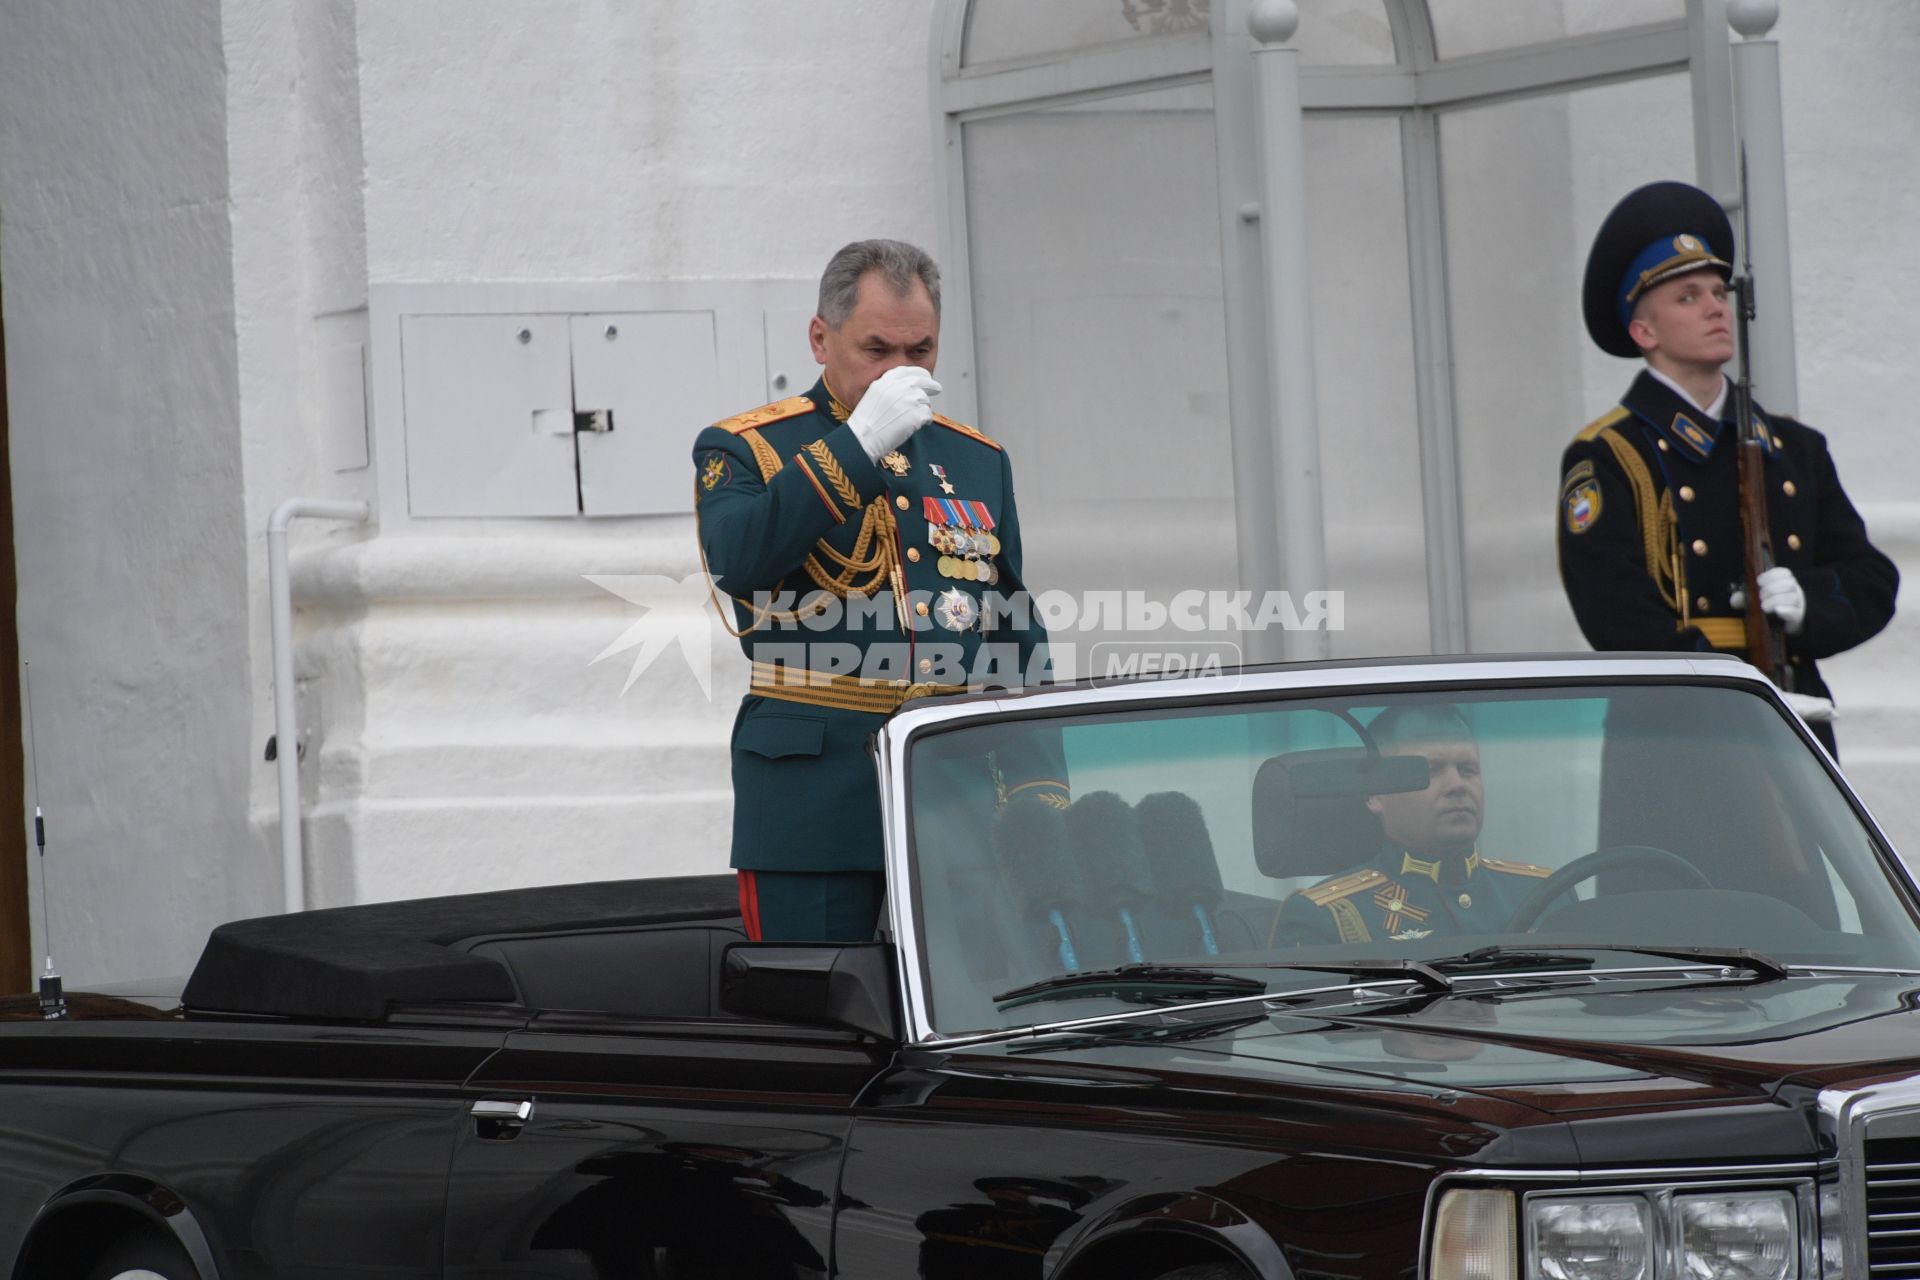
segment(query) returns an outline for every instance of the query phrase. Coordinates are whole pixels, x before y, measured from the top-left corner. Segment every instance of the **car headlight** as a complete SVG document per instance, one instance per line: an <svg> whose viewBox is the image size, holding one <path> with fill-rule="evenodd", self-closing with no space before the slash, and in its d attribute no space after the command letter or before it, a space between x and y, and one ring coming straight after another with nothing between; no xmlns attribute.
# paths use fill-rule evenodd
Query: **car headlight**
<svg viewBox="0 0 1920 1280"><path fill-rule="evenodd" d="M1526 1280L1801 1280L1800 1199L1793 1190L1747 1190L1735 1188L1695 1191L1672 1186L1637 1188L1590 1194L1535 1194L1525 1198Z"/></svg>
<svg viewBox="0 0 1920 1280"><path fill-rule="evenodd" d="M1529 1204L1530 1255L1536 1280L1649 1280L1652 1258L1651 1204L1642 1196L1536 1199Z"/></svg>
<svg viewBox="0 0 1920 1280"><path fill-rule="evenodd" d="M1676 1197L1681 1270L1686 1280L1786 1280L1795 1274L1798 1254L1795 1201L1787 1191Z"/></svg>

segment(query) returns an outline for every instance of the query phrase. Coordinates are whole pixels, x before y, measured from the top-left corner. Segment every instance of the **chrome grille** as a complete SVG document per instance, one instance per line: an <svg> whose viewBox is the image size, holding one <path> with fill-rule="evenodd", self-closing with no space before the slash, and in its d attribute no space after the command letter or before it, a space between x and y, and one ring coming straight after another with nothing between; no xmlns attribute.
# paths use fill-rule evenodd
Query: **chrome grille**
<svg viewBox="0 0 1920 1280"><path fill-rule="evenodd" d="M1865 1141L1865 1202L1869 1272L1877 1280L1920 1280L1920 1138L1897 1138Z"/></svg>

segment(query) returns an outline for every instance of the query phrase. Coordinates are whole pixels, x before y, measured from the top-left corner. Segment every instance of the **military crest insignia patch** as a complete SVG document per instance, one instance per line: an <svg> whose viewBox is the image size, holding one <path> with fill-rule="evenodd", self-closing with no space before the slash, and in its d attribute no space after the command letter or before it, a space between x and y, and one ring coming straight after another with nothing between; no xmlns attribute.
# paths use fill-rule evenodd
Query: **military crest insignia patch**
<svg viewBox="0 0 1920 1280"><path fill-rule="evenodd" d="M730 480L730 469L726 455L719 453L712 453L707 456L703 463L700 482L703 491L709 492Z"/></svg>
<svg viewBox="0 0 1920 1280"><path fill-rule="evenodd" d="M1569 534L1580 535L1596 524L1602 512L1602 495L1590 463L1584 462L1570 471L1563 484L1562 502L1564 527Z"/></svg>

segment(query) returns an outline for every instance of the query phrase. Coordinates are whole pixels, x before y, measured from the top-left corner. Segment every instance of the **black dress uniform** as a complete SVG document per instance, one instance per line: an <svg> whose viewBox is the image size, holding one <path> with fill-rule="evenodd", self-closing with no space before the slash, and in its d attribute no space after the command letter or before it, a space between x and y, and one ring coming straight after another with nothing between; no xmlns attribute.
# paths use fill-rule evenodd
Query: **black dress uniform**
<svg viewBox="0 0 1920 1280"><path fill-rule="evenodd" d="M694 445L696 511L703 562L728 601L719 604L752 664L751 684L731 733L734 806L731 863L742 875L742 906L750 934L776 937L868 938L883 890L881 806L867 739L886 717L914 696L986 683L1011 686L1038 675L1044 663L1044 629L1035 615L993 608L994 599L1023 595L1021 547L1010 466L1000 445L975 429L939 415L876 465L846 423L848 413L821 379L809 392L738 415L701 431ZM1003 798L1028 795L1065 808L1068 792L1058 758L985 761Z"/></svg>
<svg viewBox="0 0 1920 1280"><path fill-rule="evenodd" d="M1739 508L1737 424L1713 420L1652 372L1641 372L1620 404L1581 430L1564 452L1558 510L1559 566L1566 594L1586 638L1598 650L1715 650L1745 654L1744 614L1729 599L1746 581ZM1897 569L1868 539L1864 522L1847 497L1821 432L1754 406L1762 438L1769 525L1777 563L1791 570L1807 598L1803 626L1785 640L1797 692L1830 697L1815 662L1873 637L1891 620L1898 583ZM1626 328L1638 292L1665 279L1709 268L1725 276L1733 233L1724 213L1706 193L1681 183L1658 183L1629 194L1603 224L1588 261L1583 301L1588 331L1602 349L1622 357L1641 354ZM1812 728L1832 749L1831 725Z"/></svg>

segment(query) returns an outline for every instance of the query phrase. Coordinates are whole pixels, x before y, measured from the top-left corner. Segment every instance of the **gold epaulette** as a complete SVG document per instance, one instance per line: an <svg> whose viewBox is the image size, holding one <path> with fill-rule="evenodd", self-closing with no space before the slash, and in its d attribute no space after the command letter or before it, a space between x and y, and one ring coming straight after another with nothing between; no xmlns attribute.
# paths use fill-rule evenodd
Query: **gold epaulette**
<svg viewBox="0 0 1920 1280"><path fill-rule="evenodd" d="M1551 869L1540 865L1509 860L1486 858L1482 857L1479 862L1481 866L1491 870L1537 878L1547 878L1553 873Z"/></svg>
<svg viewBox="0 0 1920 1280"><path fill-rule="evenodd" d="M794 396L734 416L714 424L718 428L736 434L774 422L812 411L815 407L811 399L805 396Z"/></svg>
<svg viewBox="0 0 1920 1280"><path fill-rule="evenodd" d="M1390 878L1376 867L1349 874L1302 891L1302 895L1315 905L1324 907L1331 903L1386 883Z"/></svg>
<svg viewBox="0 0 1920 1280"><path fill-rule="evenodd" d="M971 426L946 417L936 412L932 417L932 421L947 428L996 450L1001 452L1002 448L997 442Z"/></svg>
<svg viewBox="0 0 1920 1280"><path fill-rule="evenodd" d="M1616 405L1606 413L1596 419L1581 430L1576 437L1577 442L1589 442L1596 438L1602 430L1628 416L1628 410L1622 405Z"/></svg>

